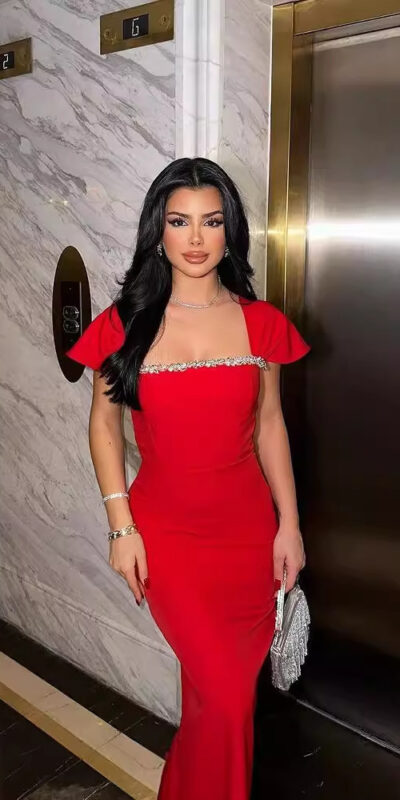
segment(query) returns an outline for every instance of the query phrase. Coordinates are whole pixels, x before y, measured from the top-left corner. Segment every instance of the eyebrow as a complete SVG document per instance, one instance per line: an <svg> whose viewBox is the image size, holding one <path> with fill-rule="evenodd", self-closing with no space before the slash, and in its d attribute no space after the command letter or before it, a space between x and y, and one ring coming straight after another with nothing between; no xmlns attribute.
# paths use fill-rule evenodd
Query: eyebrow
<svg viewBox="0 0 400 800"><path fill-rule="evenodd" d="M189 219L190 215L177 211L168 211L167 214L175 214ZM206 213L201 216L206 217L210 217L218 213L223 214L223 211L219 209L215 210L216 211Z"/></svg>

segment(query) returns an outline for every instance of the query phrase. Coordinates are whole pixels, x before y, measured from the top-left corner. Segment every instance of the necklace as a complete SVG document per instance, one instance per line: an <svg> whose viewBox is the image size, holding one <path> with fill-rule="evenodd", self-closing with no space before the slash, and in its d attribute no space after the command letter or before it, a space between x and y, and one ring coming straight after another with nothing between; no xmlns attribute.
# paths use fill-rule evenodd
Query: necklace
<svg viewBox="0 0 400 800"><path fill-rule="evenodd" d="M217 292L214 296L208 303L202 304L197 304L189 303L179 300L172 294L169 301L182 306L198 309L210 307L214 302L215 303L220 293L221 285L220 277L218 275L218 288Z"/></svg>

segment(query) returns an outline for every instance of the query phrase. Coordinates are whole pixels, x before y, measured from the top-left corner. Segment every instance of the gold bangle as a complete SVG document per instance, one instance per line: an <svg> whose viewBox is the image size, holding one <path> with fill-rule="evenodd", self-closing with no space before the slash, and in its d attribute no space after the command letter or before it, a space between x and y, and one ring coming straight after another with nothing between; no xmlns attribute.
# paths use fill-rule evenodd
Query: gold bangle
<svg viewBox="0 0 400 800"><path fill-rule="evenodd" d="M135 524L131 523L123 528L108 532L107 536L109 541L126 535L130 535L133 533L139 534Z"/></svg>

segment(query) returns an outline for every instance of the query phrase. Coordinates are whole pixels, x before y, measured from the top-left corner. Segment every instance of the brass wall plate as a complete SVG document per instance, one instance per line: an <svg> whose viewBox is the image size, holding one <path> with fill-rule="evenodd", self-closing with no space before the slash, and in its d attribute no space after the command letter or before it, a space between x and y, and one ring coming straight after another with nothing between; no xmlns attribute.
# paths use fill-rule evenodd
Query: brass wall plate
<svg viewBox="0 0 400 800"><path fill-rule="evenodd" d="M0 79L8 78L32 72L32 41L30 37L22 40L0 45Z"/></svg>
<svg viewBox="0 0 400 800"><path fill-rule="evenodd" d="M101 16L100 21L100 53L105 54L170 40L174 38L174 0L157 0L159 1L144 4Z"/></svg>
<svg viewBox="0 0 400 800"><path fill-rule="evenodd" d="M384 17L398 14L400 10L399 0L303 0L294 6L294 20L295 34L299 35L355 23L378 19Z"/></svg>

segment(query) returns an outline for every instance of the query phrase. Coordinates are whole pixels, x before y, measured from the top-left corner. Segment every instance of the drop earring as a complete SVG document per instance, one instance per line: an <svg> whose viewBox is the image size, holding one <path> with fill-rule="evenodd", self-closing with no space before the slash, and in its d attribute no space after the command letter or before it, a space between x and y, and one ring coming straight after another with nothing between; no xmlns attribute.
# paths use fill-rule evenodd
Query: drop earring
<svg viewBox="0 0 400 800"><path fill-rule="evenodd" d="M228 246L225 247L224 256L227 258L230 254L230 252Z"/></svg>
<svg viewBox="0 0 400 800"><path fill-rule="evenodd" d="M162 245L160 241L157 245L156 249L159 256L161 257L162 255Z"/></svg>

